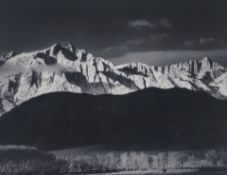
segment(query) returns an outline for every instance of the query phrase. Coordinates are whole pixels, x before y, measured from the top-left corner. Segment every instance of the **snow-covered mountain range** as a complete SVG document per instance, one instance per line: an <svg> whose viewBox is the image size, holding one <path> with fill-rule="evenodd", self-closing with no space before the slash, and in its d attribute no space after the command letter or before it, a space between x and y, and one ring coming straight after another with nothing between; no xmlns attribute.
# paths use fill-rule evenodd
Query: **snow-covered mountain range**
<svg viewBox="0 0 227 175"><path fill-rule="evenodd" d="M227 69L207 57L200 60L187 61L176 64L161 67L155 66L151 66L140 63L132 63L115 66L110 62L100 57L96 57L82 49L75 49L73 45L67 41L63 43L55 44L47 49L26 53L15 54L13 51L4 56L0 57L0 115L4 114L19 104L39 95L54 92L64 91L68 92L87 93L96 95L101 94L124 94L151 87L155 87L163 89L178 88L184 88L195 91L204 91L217 98L222 99L227 99Z"/></svg>

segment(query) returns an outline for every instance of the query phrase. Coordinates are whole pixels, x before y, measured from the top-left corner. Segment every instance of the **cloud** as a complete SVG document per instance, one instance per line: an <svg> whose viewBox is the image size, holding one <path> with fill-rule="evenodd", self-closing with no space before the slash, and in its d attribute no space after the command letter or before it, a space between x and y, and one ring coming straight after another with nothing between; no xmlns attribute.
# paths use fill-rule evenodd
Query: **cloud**
<svg viewBox="0 0 227 175"><path fill-rule="evenodd" d="M125 50L129 49L128 46L124 45L116 45L107 47L102 51L105 52L109 52L117 50Z"/></svg>
<svg viewBox="0 0 227 175"><path fill-rule="evenodd" d="M132 40L129 40L124 43L126 45L130 45L128 46L133 45L138 45L142 44L146 42L153 41L158 41L169 37L169 34L165 33L154 33L156 34L151 34L146 37L136 39Z"/></svg>
<svg viewBox="0 0 227 175"><path fill-rule="evenodd" d="M156 26L156 25L144 19L140 19L140 20L131 21L127 24L131 27L134 28L144 28L142 27L155 28Z"/></svg>
<svg viewBox="0 0 227 175"><path fill-rule="evenodd" d="M224 47L224 49L226 49L227 51L227 42Z"/></svg>
<svg viewBox="0 0 227 175"><path fill-rule="evenodd" d="M217 40L215 38L211 37L201 37L201 38L193 40L186 40L184 43L184 44L186 47L190 47L196 45L206 45L215 43ZM217 41L220 43L223 41Z"/></svg>
<svg viewBox="0 0 227 175"><path fill-rule="evenodd" d="M138 45L142 44L147 41L147 39L145 38L137 38L139 39L135 39L127 40L128 41L124 42L124 46L125 45L131 46Z"/></svg>
<svg viewBox="0 0 227 175"><path fill-rule="evenodd" d="M186 47L190 47L195 45L196 44L196 40L188 40L184 42L184 44Z"/></svg>
<svg viewBox="0 0 227 175"><path fill-rule="evenodd" d="M169 34L167 33L163 33L157 34L158 33L149 35L149 40L155 41L156 40L161 40L169 37Z"/></svg>
<svg viewBox="0 0 227 175"><path fill-rule="evenodd" d="M210 38L205 38L203 37L199 39L199 42L201 45L214 43L216 41L215 38L209 37Z"/></svg>
<svg viewBox="0 0 227 175"><path fill-rule="evenodd" d="M168 35L170 34L164 33L156 33L154 34L150 34L149 36L145 37L138 38L134 39L131 39L124 42L122 44L111 46L108 47L103 50L105 52L116 51L123 50L127 50L131 48L129 47L136 46L146 43L150 42L159 41L164 39L170 36Z"/></svg>
<svg viewBox="0 0 227 175"><path fill-rule="evenodd" d="M152 22L145 19L140 19L132 21L129 21L128 24L129 27L137 29L146 28L171 28L172 26L172 25L168 19L166 18L161 18L161 19L155 22Z"/></svg>
<svg viewBox="0 0 227 175"><path fill-rule="evenodd" d="M170 28L172 27L172 25L167 18L161 18L159 22L159 26L161 27Z"/></svg>
<svg viewBox="0 0 227 175"><path fill-rule="evenodd" d="M110 60L116 65L128 63L133 62L140 62L145 63L151 65L162 65L173 64L182 61L190 60L201 59L207 56L212 58L211 59L221 63L222 64L227 66L227 60L224 58L227 58L227 50L222 49L224 50L200 50L202 51L194 50L182 50L162 51L156 51L136 52L131 52L121 56L112 58Z"/></svg>

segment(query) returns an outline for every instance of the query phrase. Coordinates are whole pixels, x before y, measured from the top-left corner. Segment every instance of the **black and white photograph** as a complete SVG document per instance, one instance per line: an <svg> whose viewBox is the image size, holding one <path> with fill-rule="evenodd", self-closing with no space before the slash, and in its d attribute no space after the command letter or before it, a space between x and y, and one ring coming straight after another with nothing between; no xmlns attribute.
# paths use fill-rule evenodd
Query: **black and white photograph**
<svg viewBox="0 0 227 175"><path fill-rule="evenodd" d="M222 0L0 0L0 175L166 175L227 175L227 0Z"/></svg>

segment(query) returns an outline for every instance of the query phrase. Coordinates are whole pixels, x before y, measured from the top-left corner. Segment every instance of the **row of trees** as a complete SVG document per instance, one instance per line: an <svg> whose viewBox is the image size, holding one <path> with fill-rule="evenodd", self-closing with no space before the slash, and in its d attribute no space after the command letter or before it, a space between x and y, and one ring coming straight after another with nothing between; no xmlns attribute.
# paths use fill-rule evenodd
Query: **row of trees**
<svg viewBox="0 0 227 175"><path fill-rule="evenodd" d="M173 151L151 152L134 151L122 152L117 151L107 152L94 152L90 151L73 154L69 156L61 157L57 159L53 154L41 151L33 147L17 146L0 146L0 174L9 175L22 173L25 174L38 172L43 174L50 173L55 174L63 172L97 172L120 171L145 170L181 169L190 168L215 167L227 167L227 151L221 150L197 151Z"/></svg>
<svg viewBox="0 0 227 175"><path fill-rule="evenodd" d="M60 160L56 159L54 155L39 150L33 147L21 146L0 146L0 174L8 175L25 174L43 173L44 174L48 173L68 171L68 165L66 161L64 160Z"/></svg>
<svg viewBox="0 0 227 175"><path fill-rule="evenodd" d="M143 170L150 170L173 169L200 168L205 167L223 167L227 166L227 152L221 150L217 151L213 150L207 151L179 151L157 152L138 152L134 151L130 152L90 152L86 153L78 154L74 157L75 156L69 157L65 157L65 158L69 164L69 170L74 172L99 171L105 172L106 171L120 171Z"/></svg>

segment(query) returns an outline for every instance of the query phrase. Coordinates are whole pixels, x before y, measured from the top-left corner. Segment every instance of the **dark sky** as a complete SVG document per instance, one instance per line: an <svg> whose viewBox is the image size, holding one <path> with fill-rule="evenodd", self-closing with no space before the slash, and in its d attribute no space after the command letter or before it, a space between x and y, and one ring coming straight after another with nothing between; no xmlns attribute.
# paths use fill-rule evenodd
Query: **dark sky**
<svg viewBox="0 0 227 175"><path fill-rule="evenodd" d="M18 52L35 50L47 47L57 42L66 41L71 41L78 48L84 48L95 55L111 59L115 64L134 61L142 61L152 64L158 64L169 63L178 59L194 58L206 55L211 56L223 63L227 62L227 0L0 0L0 54L14 49Z"/></svg>

